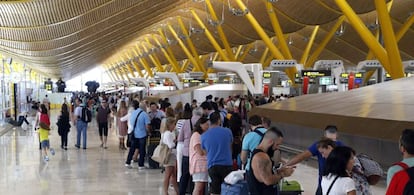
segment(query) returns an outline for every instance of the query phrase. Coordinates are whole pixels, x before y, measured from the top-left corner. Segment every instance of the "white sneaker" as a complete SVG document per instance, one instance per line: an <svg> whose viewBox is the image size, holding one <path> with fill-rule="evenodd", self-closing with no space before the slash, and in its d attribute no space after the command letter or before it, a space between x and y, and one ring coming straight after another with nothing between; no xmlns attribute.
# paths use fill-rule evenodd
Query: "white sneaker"
<svg viewBox="0 0 414 195"><path fill-rule="evenodd" d="M48 156L44 156L44 161L47 161L45 162L49 161L49 157Z"/></svg>
<svg viewBox="0 0 414 195"><path fill-rule="evenodd" d="M131 169L133 167L129 164L125 164L125 167L129 169Z"/></svg>
<svg viewBox="0 0 414 195"><path fill-rule="evenodd" d="M144 166L140 166L139 165L138 170L143 170L147 168Z"/></svg>

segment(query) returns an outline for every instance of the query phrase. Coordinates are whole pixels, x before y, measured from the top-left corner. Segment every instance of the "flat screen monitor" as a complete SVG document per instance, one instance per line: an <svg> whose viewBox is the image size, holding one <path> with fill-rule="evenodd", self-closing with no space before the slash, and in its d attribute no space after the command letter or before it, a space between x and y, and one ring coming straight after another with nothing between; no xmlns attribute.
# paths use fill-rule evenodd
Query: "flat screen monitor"
<svg viewBox="0 0 414 195"><path fill-rule="evenodd" d="M331 77L320 77L319 80L319 85L332 85L333 83L333 78Z"/></svg>

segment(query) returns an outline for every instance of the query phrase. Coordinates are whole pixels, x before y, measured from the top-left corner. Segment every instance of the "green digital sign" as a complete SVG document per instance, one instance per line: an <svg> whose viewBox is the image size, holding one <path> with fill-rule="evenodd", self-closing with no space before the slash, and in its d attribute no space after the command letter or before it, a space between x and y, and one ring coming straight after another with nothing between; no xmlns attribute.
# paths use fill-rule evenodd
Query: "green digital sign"
<svg viewBox="0 0 414 195"><path fill-rule="evenodd" d="M263 78L271 78L271 73L269 72L263 72Z"/></svg>

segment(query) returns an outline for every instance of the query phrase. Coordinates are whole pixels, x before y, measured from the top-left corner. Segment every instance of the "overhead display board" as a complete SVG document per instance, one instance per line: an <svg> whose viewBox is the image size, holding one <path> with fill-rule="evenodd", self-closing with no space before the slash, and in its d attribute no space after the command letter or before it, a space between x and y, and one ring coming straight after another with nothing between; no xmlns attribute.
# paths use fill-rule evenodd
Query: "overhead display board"
<svg viewBox="0 0 414 195"><path fill-rule="evenodd" d="M307 76L311 78L322 77L327 76L331 76L331 70L302 70L302 77Z"/></svg>
<svg viewBox="0 0 414 195"><path fill-rule="evenodd" d="M267 79L265 78L271 78L271 72L263 72L263 78Z"/></svg>

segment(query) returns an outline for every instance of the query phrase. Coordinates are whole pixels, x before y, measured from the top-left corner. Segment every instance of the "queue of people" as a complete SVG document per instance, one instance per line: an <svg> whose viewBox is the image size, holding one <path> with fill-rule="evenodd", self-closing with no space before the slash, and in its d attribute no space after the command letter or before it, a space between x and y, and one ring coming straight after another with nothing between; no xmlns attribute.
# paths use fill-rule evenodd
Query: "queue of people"
<svg viewBox="0 0 414 195"><path fill-rule="evenodd" d="M118 129L119 143L119 150L125 150L125 138L130 135L130 144L125 166L131 168L134 162L138 162L138 170L146 169L144 164L147 154L147 137L155 134L155 129L160 131L160 143L167 145L170 150L168 158L162 165L164 169L163 193L168 195L168 187L172 186L176 194L186 194L189 183L193 182L194 186L190 193L195 194L203 194L207 191L212 194L220 194L223 180L232 170L241 169L246 169L245 178L249 187L250 194L278 194L281 180L294 174L296 164L313 156L317 157L319 170L318 183L315 194L323 194L372 195L370 185L364 173L364 169L357 157L357 151L338 140L338 128L334 125L328 125L325 129L323 138L315 142L303 152L286 161L281 160L279 146L283 143L284 134L276 127L272 127L268 118L255 115L247 117L248 107L256 106L238 96L229 97L225 102L224 98L213 101L209 95L199 107L196 101L184 104L179 104L173 109L167 99L158 103L133 100L129 110L125 101L121 100L118 107L115 111L107 104L108 100L103 97L96 111L96 117L102 148L107 148L108 127L111 115L115 115L117 123L113 126ZM414 166L414 131L408 129L403 131L400 141L400 151L403 155L403 161L393 166L388 170L387 179L387 195L394 194L403 194L405 184L395 178L410 177L409 168ZM82 104L82 99L76 99L72 121L77 130L76 148L87 149L86 129L90 120L85 119L85 109L91 111L92 107ZM50 126L49 111L43 103L39 108L37 127L41 127L41 137L39 141L40 148L44 149L45 161L50 150L46 133ZM70 130L70 116L68 106L64 104L58 118L58 130L61 137L61 148L67 150L67 136ZM81 136L83 141L81 146Z"/></svg>

